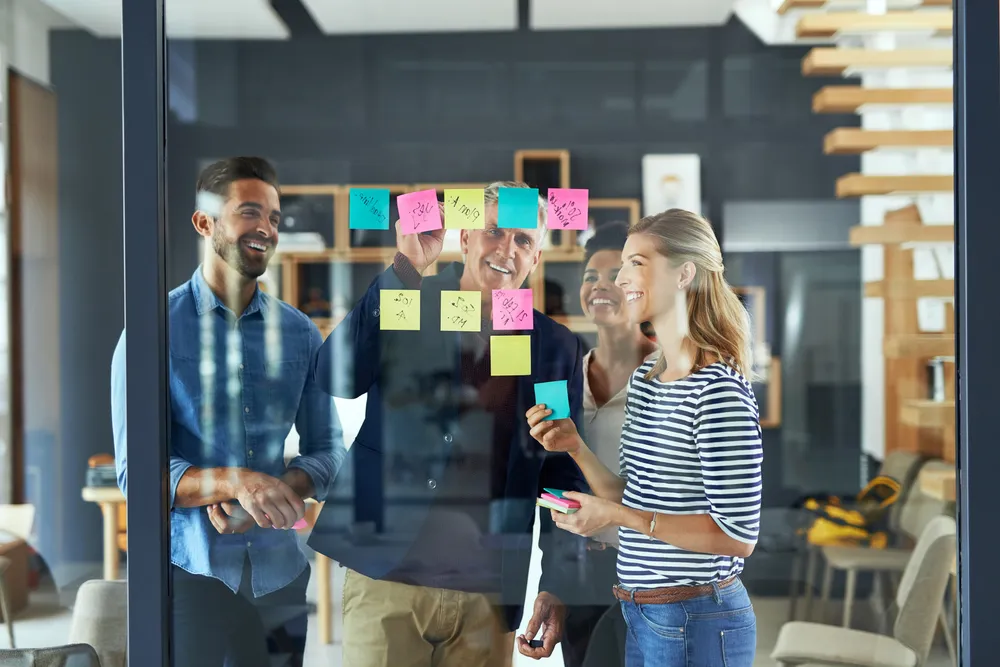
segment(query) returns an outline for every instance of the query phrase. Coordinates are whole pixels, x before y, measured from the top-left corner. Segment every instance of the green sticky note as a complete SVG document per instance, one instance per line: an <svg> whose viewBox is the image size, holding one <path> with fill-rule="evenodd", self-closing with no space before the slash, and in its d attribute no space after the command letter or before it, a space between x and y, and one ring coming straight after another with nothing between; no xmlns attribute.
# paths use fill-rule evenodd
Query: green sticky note
<svg viewBox="0 0 1000 667"><path fill-rule="evenodd" d="M350 189L349 212L349 229L375 230L389 230L389 189L369 189Z"/></svg>
<svg viewBox="0 0 1000 667"><path fill-rule="evenodd" d="M444 193L445 229L485 229L485 214L484 193L483 189L446 189Z"/></svg>
<svg viewBox="0 0 1000 667"><path fill-rule="evenodd" d="M537 383L534 386L536 404L543 404L553 413L544 420L566 419L570 417L570 410L566 380Z"/></svg>
<svg viewBox="0 0 1000 667"><path fill-rule="evenodd" d="M441 294L441 331L452 331L477 332L481 331L481 293L477 291L455 291L443 290Z"/></svg>
<svg viewBox="0 0 1000 667"><path fill-rule="evenodd" d="M499 188L498 201L498 218L497 227L502 228L521 228L536 229L539 225L538 213L539 197L537 188Z"/></svg>
<svg viewBox="0 0 1000 667"><path fill-rule="evenodd" d="M495 335L490 338L491 376L518 376L531 375L531 351L530 347L531 337L527 335Z"/></svg>
<svg viewBox="0 0 1000 667"><path fill-rule="evenodd" d="M380 290L380 329L397 331L404 330L420 330L420 290Z"/></svg>

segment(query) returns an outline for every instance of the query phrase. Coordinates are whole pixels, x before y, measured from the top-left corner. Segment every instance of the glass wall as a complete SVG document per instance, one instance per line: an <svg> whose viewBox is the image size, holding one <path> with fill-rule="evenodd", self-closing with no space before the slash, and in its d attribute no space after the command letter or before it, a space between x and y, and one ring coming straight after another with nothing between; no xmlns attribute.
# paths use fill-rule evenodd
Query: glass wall
<svg viewBox="0 0 1000 667"><path fill-rule="evenodd" d="M951 12L946 8L908 10L914 19L805 8L683 8L630 17L544 3L453 4L282 2L197 5L165 0L165 51L156 62L156 2L126 11L124 42L112 17L68 13L47 25L49 81L11 73L7 93L10 395L10 499L38 517L24 532L29 604L13 627L44 627L43 643L59 643L82 614L121 618L108 597L72 602L83 581L129 578L132 654L179 665L325 665L624 664L624 657L703 653L708 664L878 663L884 650L926 666L954 664L957 634L956 460L960 455L956 384ZM122 313L122 254L130 293ZM95 635L97 651L117 650Z"/></svg>

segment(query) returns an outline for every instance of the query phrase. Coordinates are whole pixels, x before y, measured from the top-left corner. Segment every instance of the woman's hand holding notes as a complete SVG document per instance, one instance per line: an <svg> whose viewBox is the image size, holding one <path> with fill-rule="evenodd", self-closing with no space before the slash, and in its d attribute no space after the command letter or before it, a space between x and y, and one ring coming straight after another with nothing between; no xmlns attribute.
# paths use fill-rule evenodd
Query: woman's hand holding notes
<svg viewBox="0 0 1000 667"><path fill-rule="evenodd" d="M548 451L574 454L586 446L580 436L574 423L571 419L548 419L552 413L545 404L538 404L529 409L526 415L532 437L537 441Z"/></svg>

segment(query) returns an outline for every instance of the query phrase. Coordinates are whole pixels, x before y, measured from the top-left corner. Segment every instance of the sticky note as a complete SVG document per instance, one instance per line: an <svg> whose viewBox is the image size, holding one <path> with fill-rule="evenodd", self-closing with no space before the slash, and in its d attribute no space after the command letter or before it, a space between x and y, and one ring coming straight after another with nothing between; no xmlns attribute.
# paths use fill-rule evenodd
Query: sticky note
<svg viewBox="0 0 1000 667"><path fill-rule="evenodd" d="M530 375L531 371L531 337L527 335L495 335L490 338L491 376L515 376Z"/></svg>
<svg viewBox="0 0 1000 667"><path fill-rule="evenodd" d="M548 200L548 225L550 229L581 230L587 230L589 225L588 214L589 191L585 189L573 189L551 188L547 192Z"/></svg>
<svg viewBox="0 0 1000 667"><path fill-rule="evenodd" d="M477 332L481 331L481 293L477 291L446 291L441 291L441 331L454 331Z"/></svg>
<svg viewBox="0 0 1000 667"><path fill-rule="evenodd" d="M518 289L516 290L492 290L492 318L494 330L533 330L533 298L531 289Z"/></svg>
<svg viewBox="0 0 1000 667"><path fill-rule="evenodd" d="M441 229L443 225L436 191L432 189L397 196L397 208L399 212L401 230L403 234L414 234Z"/></svg>
<svg viewBox="0 0 1000 667"><path fill-rule="evenodd" d="M538 190L534 188L499 188L498 199L498 221L497 226L501 228L524 228L535 229L539 226L538 213Z"/></svg>
<svg viewBox="0 0 1000 667"><path fill-rule="evenodd" d="M552 415L545 418L547 420L566 419L570 417L570 409L567 388L567 381L562 380L553 382L536 383L534 386L536 405L543 404L552 411Z"/></svg>
<svg viewBox="0 0 1000 667"><path fill-rule="evenodd" d="M484 192L480 189L451 189L444 192L445 213L444 225L446 229L485 229L485 215Z"/></svg>
<svg viewBox="0 0 1000 667"><path fill-rule="evenodd" d="M349 204L349 229L389 230L389 189L351 189Z"/></svg>
<svg viewBox="0 0 1000 667"><path fill-rule="evenodd" d="M380 290L380 330L420 330L420 290Z"/></svg>

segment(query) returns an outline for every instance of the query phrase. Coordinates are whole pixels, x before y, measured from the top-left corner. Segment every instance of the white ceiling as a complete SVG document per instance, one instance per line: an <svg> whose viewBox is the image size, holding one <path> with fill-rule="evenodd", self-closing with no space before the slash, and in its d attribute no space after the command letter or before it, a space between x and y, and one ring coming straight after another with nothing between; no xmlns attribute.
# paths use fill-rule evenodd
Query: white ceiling
<svg viewBox="0 0 1000 667"><path fill-rule="evenodd" d="M322 31L327 34L416 33L439 32L509 31L516 29L518 24L518 0L301 0Z"/></svg>
<svg viewBox="0 0 1000 667"><path fill-rule="evenodd" d="M225 39L286 39L289 35L288 29L275 13L267 0L165 0L165 16L167 36L172 38ZM121 3L129 0L44 0L44 2L76 24L101 37L116 37L121 35Z"/></svg>
<svg viewBox="0 0 1000 667"><path fill-rule="evenodd" d="M518 0L300 0L325 34L353 34L510 31L518 28ZM736 0L530 0L529 25L533 30L604 29L716 25L727 22ZM165 0L167 35L172 38L224 39L286 39L290 33L266 0ZM120 36L121 8L123 0L42 0L74 23L102 37Z"/></svg>
<svg viewBox="0 0 1000 667"><path fill-rule="evenodd" d="M732 11L734 0L533 0L530 4L530 27L536 30L639 28L655 28L685 26L719 25L727 21Z"/></svg>

